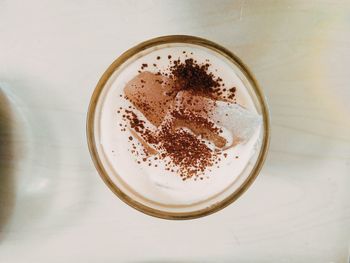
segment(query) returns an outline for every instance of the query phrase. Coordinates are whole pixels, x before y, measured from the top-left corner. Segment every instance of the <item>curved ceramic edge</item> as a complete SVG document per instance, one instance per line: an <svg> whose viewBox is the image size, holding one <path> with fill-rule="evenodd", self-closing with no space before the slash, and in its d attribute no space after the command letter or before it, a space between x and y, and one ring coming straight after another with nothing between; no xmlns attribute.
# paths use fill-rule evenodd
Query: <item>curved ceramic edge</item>
<svg viewBox="0 0 350 263"><path fill-rule="evenodd" d="M230 51L223 47L215 43L205 39L197 37L184 35L170 35L155 38L141 43L133 47L125 52L112 63L104 73L97 84L95 89L92 95L88 110L86 128L88 145L91 156L95 166L102 179L111 190L123 201L130 206L148 215L164 219L178 220L193 219L209 215L218 211L224 208L236 200L247 190L257 177L262 167L266 157L270 139L270 122L269 113L266 101L261 89L253 75L239 58ZM106 83L115 70L132 56L141 51L154 46L168 43L186 43L198 45L211 49L223 55L238 66L242 72L247 78L252 85L261 107L263 119L264 135L259 155L255 164L250 174L241 186L232 194L223 200L213 205L197 211L182 213L178 213L166 212L148 207L132 199L118 188L112 181L107 174L97 153L96 144L94 134L94 123L96 106L100 95Z"/></svg>

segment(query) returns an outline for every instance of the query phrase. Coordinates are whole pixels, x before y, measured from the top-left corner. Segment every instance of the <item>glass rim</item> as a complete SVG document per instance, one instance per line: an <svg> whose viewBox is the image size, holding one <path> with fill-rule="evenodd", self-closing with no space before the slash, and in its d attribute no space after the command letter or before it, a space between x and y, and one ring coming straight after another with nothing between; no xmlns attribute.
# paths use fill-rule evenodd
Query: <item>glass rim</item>
<svg viewBox="0 0 350 263"><path fill-rule="evenodd" d="M218 211L224 208L239 198L252 184L258 175L266 158L270 139L270 123L269 112L266 100L261 89L253 75L244 63L237 56L227 49L211 41L198 37L186 35L169 35L155 38L145 41L129 49L123 53L116 59L112 63L103 74L97 84L91 97L87 114L86 127L87 142L90 154L94 164L100 176L112 192L128 205L145 214L156 217L166 219L176 220L193 219L209 215ZM260 107L263 120L263 131L264 133L259 154L253 168L248 176L238 189L222 200L208 207L194 211L186 212L171 212L155 209L139 202L133 199L120 189L110 178L106 171L97 151L95 136L95 121L96 107L103 89L105 85L114 72L130 58L134 55L149 48L160 45L174 43L192 44L208 48L217 53L223 56L236 65L245 76L250 83L255 93Z"/></svg>

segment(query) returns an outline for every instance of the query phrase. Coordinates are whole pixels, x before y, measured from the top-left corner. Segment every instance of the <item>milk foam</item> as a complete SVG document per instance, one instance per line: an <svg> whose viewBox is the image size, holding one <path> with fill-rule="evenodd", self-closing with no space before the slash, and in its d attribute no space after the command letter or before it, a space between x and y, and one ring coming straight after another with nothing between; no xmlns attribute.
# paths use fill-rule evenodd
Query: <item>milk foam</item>
<svg viewBox="0 0 350 263"><path fill-rule="evenodd" d="M126 187L139 196L152 202L168 205L187 205L205 201L222 192L230 185L241 182L240 176L249 163L252 157L260 146L261 130L261 119L247 89L239 76L233 71L231 63L227 60L219 57L211 50L187 44L178 44L145 51L132 58L113 74L101 95L100 113L97 117L99 122L99 129L95 132L100 139L103 154L114 174L109 176L117 177ZM115 112L121 107L126 108L132 106L130 102L120 97L127 82L137 75L141 64L145 63L149 65L147 70L153 72L160 70L165 71L169 64L168 55L182 60L186 59L184 52L201 63L205 63L208 58L211 65L208 69L223 79L226 87L236 87L236 102L244 107L243 111L256 121L254 130L247 130L241 143L225 151L228 157L220 159L219 168L215 165L205 172L203 180L190 180L182 181L179 176L165 169L165 164L163 160L151 161L158 166L149 166L145 163L138 164L135 155L131 153L128 138L131 134L128 130L124 132L120 131L120 124L124 124L122 117ZM222 114L225 110L220 107L216 114L226 123L224 131L228 138L234 116L225 119ZM142 113L138 113L138 117L148 122ZM153 63L157 63L157 68L152 67ZM244 120L235 118L234 120L239 122ZM158 55L161 59L157 60Z"/></svg>

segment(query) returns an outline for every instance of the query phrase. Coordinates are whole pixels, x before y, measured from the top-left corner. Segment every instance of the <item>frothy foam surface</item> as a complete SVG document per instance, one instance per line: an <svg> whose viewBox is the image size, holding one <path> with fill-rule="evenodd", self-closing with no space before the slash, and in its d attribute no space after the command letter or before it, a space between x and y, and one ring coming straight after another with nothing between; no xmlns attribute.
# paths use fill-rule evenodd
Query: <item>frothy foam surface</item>
<svg viewBox="0 0 350 263"><path fill-rule="evenodd" d="M247 89L239 76L234 72L231 62L219 56L211 50L193 45L187 44L174 44L170 46L164 46L147 50L130 59L111 77L101 95L100 113L97 117L99 121L99 129L95 132L100 139L101 147L104 156L108 162L110 169L115 174L110 176L122 181L124 186L137 195L152 202L168 205L189 205L207 200L221 193L231 185L242 181L241 176L260 144L262 120ZM226 87L236 87L235 102L216 101L215 109L211 114L210 118L223 130L220 136L226 139L220 160L201 175L202 180L198 178L184 181L174 172L166 170L166 160L155 160L152 156L152 163L150 167L148 161L141 162L137 154L144 151L144 143L130 127L124 128L125 122L121 114L116 113L122 109L134 109L136 104L129 100L124 99L124 89L128 83L138 75L143 64L147 64L146 70L151 73L156 73L160 70L166 72L169 65L169 55L173 58L178 58L182 61L189 57L194 58L199 64L210 62L208 71L221 78ZM157 128L167 116L159 111L160 120L152 119L142 110L133 110L138 118L144 121L146 127L156 132ZM218 146L212 137L206 143L213 149ZM154 94L156 100L168 103L161 94ZM177 97L187 95L183 93L177 93ZM158 111L158 106L154 105L153 111ZM135 145L137 149L133 149L131 142ZM231 145L234 147L225 147Z"/></svg>

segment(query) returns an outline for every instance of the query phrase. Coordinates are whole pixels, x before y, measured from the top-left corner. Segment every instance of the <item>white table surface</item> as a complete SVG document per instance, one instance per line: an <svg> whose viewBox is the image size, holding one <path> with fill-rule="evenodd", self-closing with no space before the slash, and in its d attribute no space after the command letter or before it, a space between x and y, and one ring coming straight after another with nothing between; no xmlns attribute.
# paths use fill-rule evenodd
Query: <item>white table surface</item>
<svg viewBox="0 0 350 263"><path fill-rule="evenodd" d="M350 12L350 1L98 1L75 0L56 1L0 1L0 197L0 263L27 262L209 262L348 262L350 234ZM224 45L242 58L255 74L268 98L272 119L272 139L269 155L261 174L251 188L236 203L213 215L192 221L169 221L149 217L129 207L117 198L103 183L92 164L87 147L85 132L85 118L90 97L100 76L113 60L128 48L144 40L165 34L187 34L200 36Z"/></svg>

